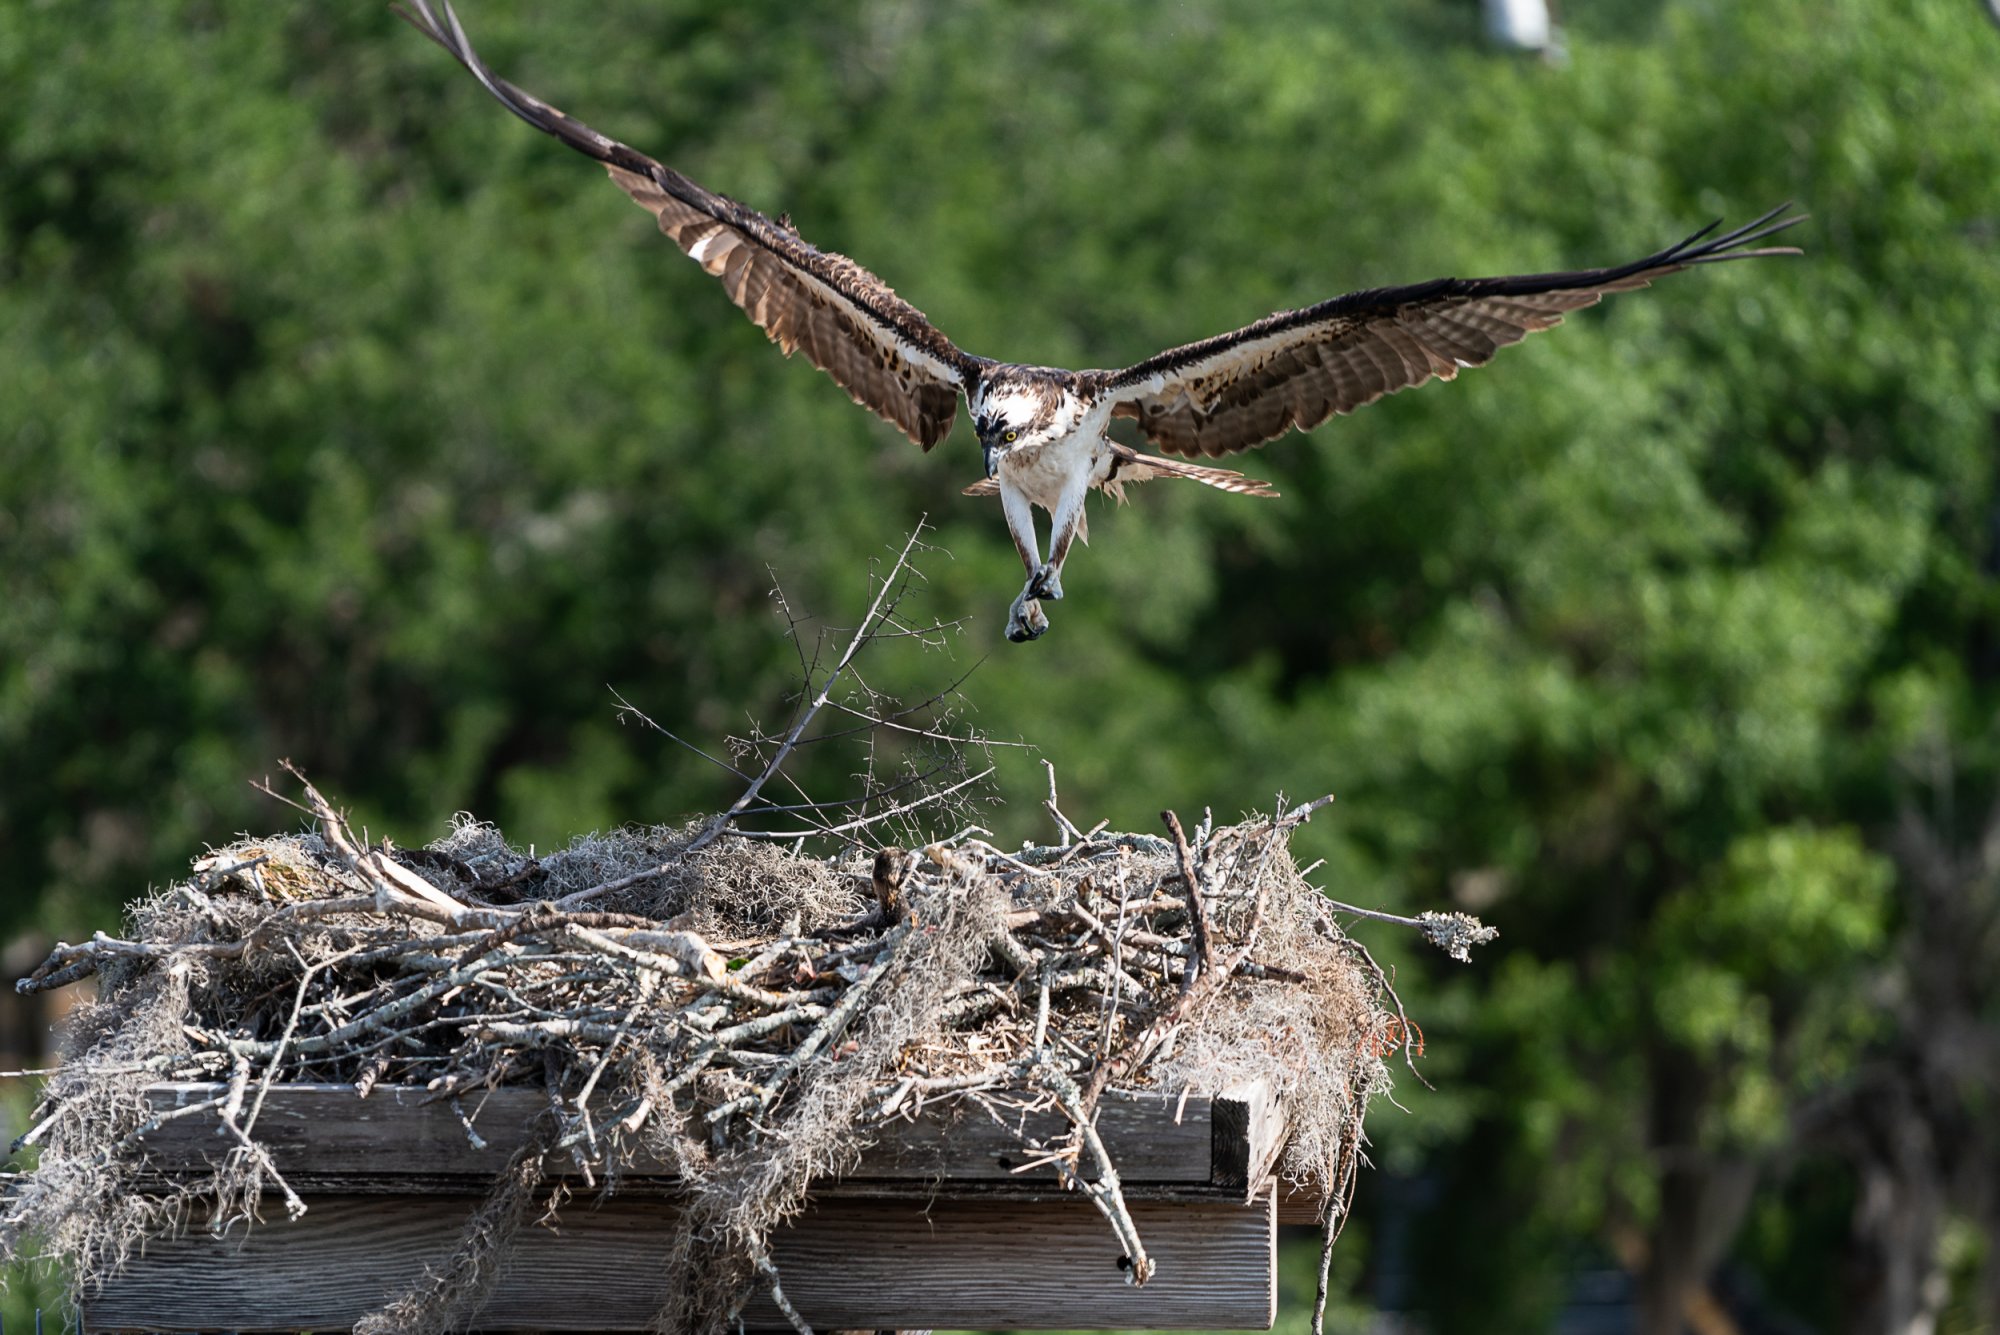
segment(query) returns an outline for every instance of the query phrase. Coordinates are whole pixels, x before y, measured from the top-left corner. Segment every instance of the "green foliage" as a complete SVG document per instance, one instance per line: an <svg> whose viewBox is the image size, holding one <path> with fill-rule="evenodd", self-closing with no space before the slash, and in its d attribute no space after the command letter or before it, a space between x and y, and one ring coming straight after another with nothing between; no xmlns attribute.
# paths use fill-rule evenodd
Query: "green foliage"
<svg viewBox="0 0 2000 1335"><path fill-rule="evenodd" d="M2000 52L1973 4L1573 5L1567 67L1521 63L1482 48L1469 3L1062 7L610 3L570 17L500 0L468 0L465 20L494 65L527 87L872 266L969 349L1008 359L1109 366L1352 286L1612 261L1793 196L1808 259L1713 267L1613 301L1452 384L1402 396L1249 460L1286 498L1254 505L1164 484L1094 518L1049 639L1015 650L996 633L1019 572L993 507L955 494L976 469L963 429L926 459L803 364L786 364L593 168L506 118L461 71L381 10L167 0L106 15L72 1L0 8L0 522L0 835L15 882L0 921L82 930L210 840L285 819L243 783L291 757L383 833L418 842L466 807L537 843L727 801L726 776L616 721L605 684L700 743L782 713L797 667L768 590L835 625L859 613L865 570L927 513L951 556L928 564L930 610L976 618L950 654L886 658L874 684L921 694L985 658L968 687L980 727L1039 744L1074 815L1144 829L1159 809L1338 792L1309 836L1341 898L1415 907L1474 901L1504 937L1470 972L1382 945L1427 1031L1437 1093L1375 1130L1380 1155L1449 1184L1428 1252L1441 1329L1542 1328L1568 1257L1619 1222L1659 1220L1658 1151L1767 1156L1801 1102L1838 1086L1895 1022L1869 1003L1909 912L1879 846L1901 804L1990 783L2000 750L1995 411L2000 408ZM1745 1264L1794 1265L1774 1238L1838 1238L1826 1192L1760 1197ZM1670 1085L1699 1105L1685 1144L1648 1112ZM1039 794L1038 766L1007 760L1003 792ZM1040 830L1033 801L994 818L1006 835Z"/></svg>
<svg viewBox="0 0 2000 1335"><path fill-rule="evenodd" d="M1721 1082L1705 1139L1716 1146L1779 1145L1788 1131L1788 1100L1820 1093L1848 1074L1869 1041L1879 1036L1881 1011L1865 994L1868 966L1888 953L1891 868L1882 856L1867 851L1854 831L1775 827L1741 837L1706 875L1663 905L1657 919L1654 963L1646 979L1659 1035L1694 1056Z"/></svg>

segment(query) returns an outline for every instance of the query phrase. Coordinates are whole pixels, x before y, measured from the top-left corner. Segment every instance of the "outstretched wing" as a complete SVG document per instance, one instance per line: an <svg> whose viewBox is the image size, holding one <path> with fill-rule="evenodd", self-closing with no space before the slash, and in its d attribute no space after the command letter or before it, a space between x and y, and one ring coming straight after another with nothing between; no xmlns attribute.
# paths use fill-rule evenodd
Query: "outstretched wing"
<svg viewBox="0 0 2000 1335"><path fill-rule="evenodd" d="M1805 220L1804 215L1782 218L1786 205L1741 228L1704 241L1719 223L1644 259L1616 268L1469 280L1453 279L1352 293L1302 310L1279 312L1233 332L1166 351L1121 371L1104 373L1093 387L1112 400L1114 416L1136 418L1144 434L1160 448L1183 455L1216 457L1249 449L1295 429L1308 429L1394 392L1489 362L1498 348L1559 323L1566 312L1596 304L1604 295L1645 287L1657 278L1696 264L1800 252L1792 246L1751 247L1752 243Z"/></svg>
<svg viewBox="0 0 2000 1335"><path fill-rule="evenodd" d="M947 435L957 415L958 399L986 361L963 352L875 275L843 256L816 249L783 223L713 192L636 150L603 135L493 74L473 49L448 0L408 0L412 8L396 11L463 64L500 103L525 122L605 164L614 182L657 217L661 230L722 283L729 296L788 355L799 350L861 404L896 426L927 450Z"/></svg>

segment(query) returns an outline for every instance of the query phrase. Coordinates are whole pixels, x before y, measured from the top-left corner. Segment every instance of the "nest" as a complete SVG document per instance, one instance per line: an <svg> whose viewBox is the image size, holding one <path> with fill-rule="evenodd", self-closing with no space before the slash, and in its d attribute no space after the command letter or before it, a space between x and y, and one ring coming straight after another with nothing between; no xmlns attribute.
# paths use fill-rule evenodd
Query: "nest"
<svg viewBox="0 0 2000 1335"><path fill-rule="evenodd" d="M476 1302L517 1227L560 1203L565 1179L609 1186L638 1151L673 1164L686 1190L664 1330L726 1328L760 1282L788 1313L766 1243L817 1183L851 1168L878 1126L972 1100L999 1111L1060 1109L1067 1133L1027 1148L1098 1205L1142 1284L1152 1269L1093 1119L1106 1087L1206 1094L1261 1077L1285 1100L1293 1130L1281 1171L1323 1197L1344 1204L1358 1163L1363 1114L1407 1032L1380 970L1337 926L1286 850L1313 805L1184 837L1079 833L1061 845L1004 852L969 834L922 847L817 858L751 839L659 827L590 836L557 854L531 858L469 818L421 852L365 845L308 785L314 832L233 844L197 862L194 876L134 907L127 936L59 947L22 990L99 975L102 999L80 1012L27 1139L40 1145L39 1166L16 1182L0 1226L0 1256L37 1244L88 1287L151 1236L196 1222L219 1229L255 1219L266 1201L305 1208L257 1137L264 1094L279 1081L416 1084L457 1105L501 1084L545 1088L549 1110L465 1231L455 1262L359 1329L444 1329ZM144 1173L143 1137L166 1116L214 1109L235 1146L205 1180L166 1187ZM160 1115L142 1091L157 1080L218 1081L212 1101Z"/></svg>

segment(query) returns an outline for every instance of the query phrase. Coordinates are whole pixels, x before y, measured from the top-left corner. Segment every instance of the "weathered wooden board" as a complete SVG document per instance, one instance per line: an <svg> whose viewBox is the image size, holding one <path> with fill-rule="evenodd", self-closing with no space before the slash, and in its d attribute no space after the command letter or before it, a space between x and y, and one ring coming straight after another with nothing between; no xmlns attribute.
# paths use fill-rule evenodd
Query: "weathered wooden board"
<svg viewBox="0 0 2000 1335"><path fill-rule="evenodd" d="M1275 1315L1275 1204L1268 1189L1254 1202L1138 1203L1131 1210L1158 1272L1144 1288L1126 1284L1117 1245L1096 1209L1080 1199L1035 1203L823 1199L772 1241L787 1295L815 1328L1131 1329L1267 1329ZM341 1329L445 1259L476 1198L317 1197L297 1222L272 1222L218 1241L201 1232L157 1241L83 1305L86 1332ZM662 1300L661 1261L673 1219L671 1203L615 1199L599 1208L566 1210L559 1231L528 1227L472 1326L475 1330L643 1330ZM752 1326L784 1325L766 1297L745 1315Z"/></svg>
<svg viewBox="0 0 2000 1335"><path fill-rule="evenodd" d="M1211 1101L1209 1111L1211 1126L1211 1185L1237 1190L1247 1198L1260 1190L1283 1149L1290 1126L1281 1102L1272 1096L1267 1082L1260 1080L1229 1091Z"/></svg>
<svg viewBox="0 0 2000 1335"><path fill-rule="evenodd" d="M490 1177L502 1168L546 1103L540 1091L516 1087L465 1096L463 1103L485 1148L476 1146L450 1105L412 1087L378 1087L364 1101L347 1085L289 1085L272 1088L255 1126L255 1137L271 1151L280 1170L295 1186L342 1190L392 1189L401 1175ZM1097 1124L1124 1181L1136 1185L1165 1183L1216 1186L1248 1194L1253 1183L1261 1183L1283 1142L1284 1119L1262 1083L1213 1098L1191 1097L1182 1105L1154 1094L1107 1092ZM929 1108L918 1120L889 1122L850 1177L928 1183L966 1179L1011 1179L1024 1154L1016 1136L973 1104ZM198 1166L228 1150L214 1110L166 1121L143 1140L160 1172ZM213 1099L222 1088L213 1084L159 1084L147 1094L157 1114ZM1059 1113L1028 1118L1027 1129L1038 1137L1057 1135L1065 1128ZM624 1168L628 1175L664 1174L667 1166L642 1158Z"/></svg>
<svg viewBox="0 0 2000 1335"><path fill-rule="evenodd" d="M1278 1222L1282 1225L1317 1225L1322 1221L1326 1205L1325 1197L1318 1192L1305 1190L1297 1184L1278 1179L1274 1183L1277 1196L1276 1206Z"/></svg>

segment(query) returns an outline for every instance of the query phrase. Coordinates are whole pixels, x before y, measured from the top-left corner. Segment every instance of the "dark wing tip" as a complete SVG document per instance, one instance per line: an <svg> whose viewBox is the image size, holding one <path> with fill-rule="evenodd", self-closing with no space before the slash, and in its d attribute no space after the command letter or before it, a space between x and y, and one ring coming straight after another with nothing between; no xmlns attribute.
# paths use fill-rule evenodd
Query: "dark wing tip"
<svg viewBox="0 0 2000 1335"><path fill-rule="evenodd" d="M1762 257L1803 254L1802 248L1790 245L1753 247L1753 243L1806 222L1811 215L1803 213L1786 215L1793 205L1788 201L1740 227L1709 240L1702 240L1721 225L1720 218L1663 254L1662 260L1669 264L1686 265Z"/></svg>
<svg viewBox="0 0 2000 1335"><path fill-rule="evenodd" d="M1798 246L1758 246L1753 244L1807 221L1810 214L1786 215L1791 206L1789 201L1728 232L1712 236L1722 221L1712 222L1681 241L1638 260L1616 267L1471 280L1447 280L1441 284L1451 296L1521 295L1560 291L1597 289L1600 295L1650 283L1653 279L1699 264L1804 254Z"/></svg>
<svg viewBox="0 0 2000 1335"><path fill-rule="evenodd" d="M461 63L466 63L465 57L454 45L447 31L439 22L427 0L410 0L407 4L399 0L389 5L390 12L403 20L429 40L436 44Z"/></svg>
<svg viewBox="0 0 2000 1335"><path fill-rule="evenodd" d="M389 8L452 56L507 110L536 129L564 140L591 156L604 160L610 145L593 131L574 123L494 74L474 49L449 0L439 0L435 9L430 0L399 0Z"/></svg>

